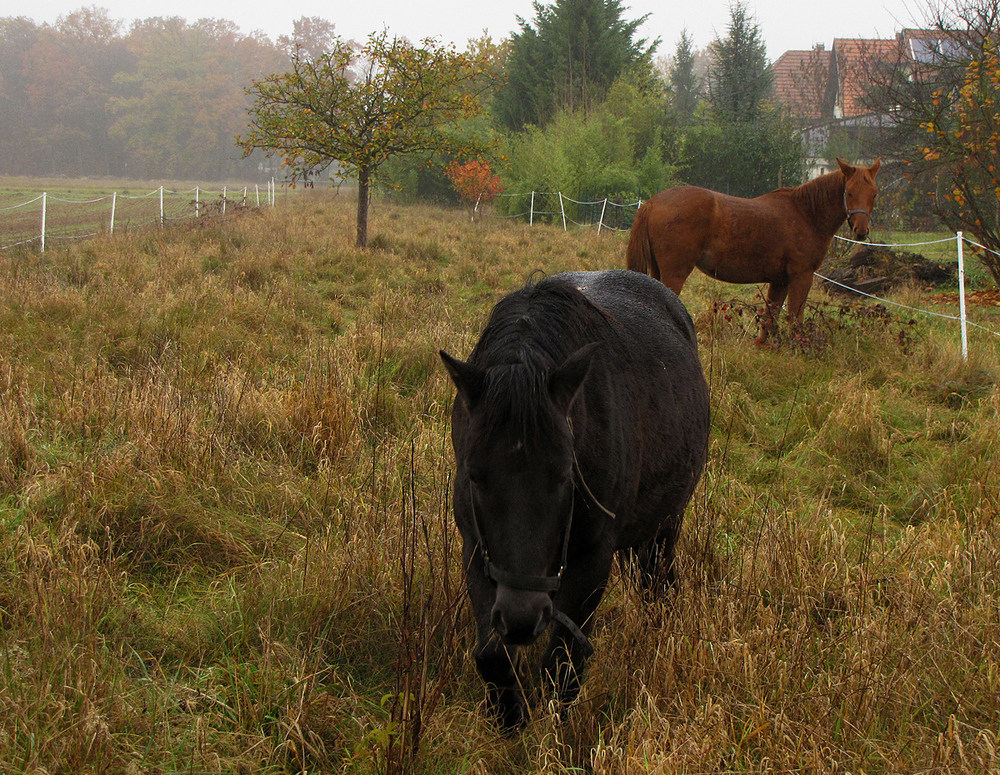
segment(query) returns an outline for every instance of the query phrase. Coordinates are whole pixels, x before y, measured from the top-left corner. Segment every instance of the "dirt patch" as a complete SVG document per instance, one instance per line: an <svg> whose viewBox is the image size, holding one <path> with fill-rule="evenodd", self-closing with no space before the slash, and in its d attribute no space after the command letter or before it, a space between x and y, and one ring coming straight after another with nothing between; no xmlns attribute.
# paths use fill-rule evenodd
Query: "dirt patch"
<svg viewBox="0 0 1000 775"><path fill-rule="evenodd" d="M846 294L854 290L872 294L882 293L900 286L914 283L926 288L956 283L958 273L955 267L933 262L918 254L877 246L863 246L854 251L842 265L828 268L821 273L835 282L822 281L824 289L830 294Z"/></svg>

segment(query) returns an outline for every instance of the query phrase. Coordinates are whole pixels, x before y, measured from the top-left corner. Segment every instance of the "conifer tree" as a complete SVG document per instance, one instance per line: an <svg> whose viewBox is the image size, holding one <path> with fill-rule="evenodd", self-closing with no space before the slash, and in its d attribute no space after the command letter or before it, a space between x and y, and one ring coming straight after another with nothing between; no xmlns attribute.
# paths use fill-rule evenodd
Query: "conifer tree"
<svg viewBox="0 0 1000 775"><path fill-rule="evenodd" d="M624 18L625 9L620 0L556 0L552 5L534 4L535 18L531 24L518 16L520 31L512 36L506 68L507 84L497 96L495 108L501 123L509 129L519 130L528 125L543 126L563 109L588 111L601 102L611 86L620 75L633 69L650 70L652 55L658 43L634 38L648 14L630 22Z"/></svg>
<svg viewBox="0 0 1000 775"><path fill-rule="evenodd" d="M692 41L686 28L681 34L669 72L669 82L673 97L673 105L680 123L685 124L690 122L696 109L700 90L699 80L694 70L695 59Z"/></svg>
<svg viewBox="0 0 1000 775"><path fill-rule="evenodd" d="M741 0L731 7L727 38L715 40L710 47L709 98L712 110L706 121L690 128L686 134L684 146L685 177L689 182L729 194L747 197L762 194L783 184L796 182L802 174L802 150L801 141L792 122L771 104L769 99L773 78L773 68L767 59L765 46L758 26Z"/></svg>
<svg viewBox="0 0 1000 775"><path fill-rule="evenodd" d="M749 12L744 2L739 0L731 7L728 34L725 39L716 38L709 48L712 58L709 79L709 98L714 109L721 119L736 122L750 122L759 118L772 87L773 79L773 66L767 59L766 48L758 25Z"/></svg>

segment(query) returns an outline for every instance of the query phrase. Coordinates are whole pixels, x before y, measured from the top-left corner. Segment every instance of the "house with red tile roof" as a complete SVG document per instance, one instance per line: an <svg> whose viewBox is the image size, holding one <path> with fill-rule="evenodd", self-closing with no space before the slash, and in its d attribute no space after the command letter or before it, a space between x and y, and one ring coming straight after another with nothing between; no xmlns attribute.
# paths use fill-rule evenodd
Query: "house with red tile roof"
<svg viewBox="0 0 1000 775"><path fill-rule="evenodd" d="M853 118L866 115L872 112L865 102L866 90L871 82L874 69L884 65L892 65L900 59L902 40L898 35L895 39L871 39L839 38L834 40L833 45L834 72L836 79L836 94L834 104L833 117L839 119Z"/></svg>
<svg viewBox="0 0 1000 775"><path fill-rule="evenodd" d="M805 126L835 119L853 118L869 113L864 100L866 88L873 68L885 63L891 64L898 60L903 42L902 36L894 39L834 39L832 48L828 50L822 43L810 50L786 51L774 64L773 97L776 103L786 108L795 119Z"/></svg>
<svg viewBox="0 0 1000 775"><path fill-rule="evenodd" d="M943 45L941 35L932 31L905 30L892 39L836 38L830 50L821 44L812 49L785 52L774 64L773 100L784 108L801 127L806 147L808 178L831 169L827 158L831 136L836 134L854 144L866 130L876 128L883 123L884 117L870 108L866 98L873 74L880 68L902 65L911 68L932 65L936 52Z"/></svg>
<svg viewBox="0 0 1000 775"><path fill-rule="evenodd" d="M835 71L834 52L821 44L812 49L787 51L774 63L773 94L775 102L785 107L793 117L805 126L825 122L832 117L836 82L832 75Z"/></svg>

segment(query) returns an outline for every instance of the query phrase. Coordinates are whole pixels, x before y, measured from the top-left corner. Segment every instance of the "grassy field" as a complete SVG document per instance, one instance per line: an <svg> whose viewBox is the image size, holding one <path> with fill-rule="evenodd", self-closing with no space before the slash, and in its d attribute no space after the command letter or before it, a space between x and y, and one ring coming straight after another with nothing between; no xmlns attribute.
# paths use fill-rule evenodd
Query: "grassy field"
<svg viewBox="0 0 1000 775"><path fill-rule="evenodd" d="M622 266L625 236L500 222L469 223L462 212L375 204L369 252L355 250L352 200L315 192L272 210L67 245L44 253L0 252L0 771L7 773L459 773L988 772L1000 768L1000 471L999 338L973 330L967 363L953 322L812 296L806 338L755 348L758 288L729 286L694 276L683 294L697 324L714 413L709 465L686 518L679 554L679 585L670 601L647 605L617 571L598 615L594 658L580 699L563 723L544 701L522 735L504 740L481 713L482 687L469 657L473 641L449 507L452 468L447 419L453 392L436 350L467 356L493 303L535 271ZM998 310L974 308L974 320L1000 331ZM926 307L923 291L909 288L896 300Z"/></svg>

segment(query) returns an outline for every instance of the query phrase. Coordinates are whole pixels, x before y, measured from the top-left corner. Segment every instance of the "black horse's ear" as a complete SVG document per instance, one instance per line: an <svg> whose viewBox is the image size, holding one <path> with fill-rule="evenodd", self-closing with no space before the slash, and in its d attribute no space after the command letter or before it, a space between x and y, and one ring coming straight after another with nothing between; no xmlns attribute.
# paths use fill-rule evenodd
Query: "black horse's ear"
<svg viewBox="0 0 1000 775"><path fill-rule="evenodd" d="M582 347L569 356L562 365L551 372L548 382L550 395L556 405L563 414L568 412L591 366L594 353L601 344L597 342L593 342Z"/></svg>
<svg viewBox="0 0 1000 775"><path fill-rule="evenodd" d="M468 409L472 408L481 396L484 388L484 376L481 370L476 367L452 357L445 350L440 350L439 354L443 362L458 390L459 395Z"/></svg>

